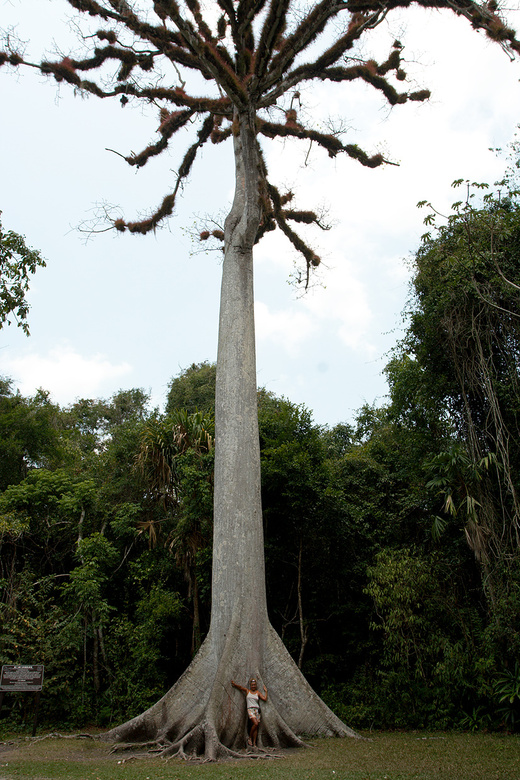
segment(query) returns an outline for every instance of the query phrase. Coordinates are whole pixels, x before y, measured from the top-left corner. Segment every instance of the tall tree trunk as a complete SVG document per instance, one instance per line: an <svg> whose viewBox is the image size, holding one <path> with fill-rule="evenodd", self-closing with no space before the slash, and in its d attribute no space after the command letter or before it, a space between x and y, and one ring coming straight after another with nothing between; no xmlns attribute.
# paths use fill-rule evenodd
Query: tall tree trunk
<svg viewBox="0 0 520 780"><path fill-rule="evenodd" d="M168 754L196 753L210 760L234 753L247 744L247 720L244 695L230 685L231 678L245 685L251 675L268 688L268 702L262 705L262 721L258 737L258 747L301 746L300 734L355 736L326 706L307 683L267 618L260 480L260 453L258 429L253 286L253 248L260 221L259 188L259 164L253 118L245 113L235 119L239 129L234 138L236 184L234 200L225 225L225 251L222 282L217 369L216 410L214 523L211 620L209 633L195 658L180 679L156 705L127 723L108 732L107 738L118 741L158 741Z"/></svg>
<svg viewBox="0 0 520 780"><path fill-rule="evenodd" d="M303 548L303 537L301 534L299 544L298 564L297 585L298 615L299 621L301 645L298 661L298 668L301 669L303 664L303 658L308 639L308 635L309 631L308 627L305 623L303 616L303 600L302 591L303 583L302 570Z"/></svg>
<svg viewBox="0 0 520 780"><path fill-rule="evenodd" d="M194 566L192 590L193 612L192 635L192 656L199 650L201 643L200 607L199 600L199 595L198 578Z"/></svg>
<svg viewBox="0 0 520 780"><path fill-rule="evenodd" d="M94 612L92 616L93 644L93 678L95 694L98 696L101 688L99 664L99 640L98 629L96 623L96 616Z"/></svg>

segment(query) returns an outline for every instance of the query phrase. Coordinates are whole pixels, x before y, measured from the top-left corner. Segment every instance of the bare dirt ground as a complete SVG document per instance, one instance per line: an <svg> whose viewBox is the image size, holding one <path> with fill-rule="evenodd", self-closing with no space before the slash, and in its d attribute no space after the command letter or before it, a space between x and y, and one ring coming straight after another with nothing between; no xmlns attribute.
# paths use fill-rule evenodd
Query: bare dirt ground
<svg viewBox="0 0 520 780"><path fill-rule="evenodd" d="M0 741L0 780L9 780L12 776L23 777L23 766L27 767L28 776L33 777L35 765L50 766L55 762L62 764L84 766L88 764L103 765L108 770L110 766L125 764L129 761L151 757L146 751L137 750L127 753L114 752L111 744L100 740L97 732L72 734L62 734L57 731L45 735L33 737L25 736L9 738ZM29 774L29 764L33 767Z"/></svg>
<svg viewBox="0 0 520 780"><path fill-rule="evenodd" d="M99 732L92 731L75 734L62 734L58 732L53 732L40 736L33 737L27 736L8 738L0 742L0 764L9 759L15 760L22 757L26 759L31 756L40 760L55 760L58 754L66 751L68 758L72 761L80 761L91 760L96 753L100 759L107 760L111 758L117 761L119 757L115 753L111 753L112 747L109 743L101 741L98 737ZM59 748L58 743L63 743Z"/></svg>

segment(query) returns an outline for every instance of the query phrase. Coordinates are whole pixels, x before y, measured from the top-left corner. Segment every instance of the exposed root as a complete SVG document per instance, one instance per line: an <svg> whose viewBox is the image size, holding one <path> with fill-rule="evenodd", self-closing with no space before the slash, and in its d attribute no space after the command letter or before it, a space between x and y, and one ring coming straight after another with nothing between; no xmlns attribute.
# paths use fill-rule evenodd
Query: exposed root
<svg viewBox="0 0 520 780"><path fill-rule="evenodd" d="M280 759L285 757L282 754L274 752L274 749L257 749L242 751L236 751L229 748L219 742L217 746L217 756L212 758L202 755L198 755L194 752L190 754L186 753L182 745L173 751L173 746L160 753L160 757L164 758L167 762L175 758L198 763L211 763L215 761L222 761L228 759L248 759L252 760L267 759Z"/></svg>
<svg viewBox="0 0 520 780"><path fill-rule="evenodd" d="M197 655L179 680L162 698L146 711L106 733L101 739L115 743L114 751L130 751L133 755L142 750L167 760L174 757L189 761L208 762L229 759L281 758L286 748L308 747L299 735L322 736L358 736L335 716L310 687L269 623L264 626L258 650L259 659L251 658L251 634L246 630L248 616L238 611L227 631L223 648L215 641L211 630ZM247 718L243 696L232 688L230 681L244 674L244 665L253 671L258 681L263 684L260 664L268 670L266 685L270 694L262 707L262 716L257 748L247 745Z"/></svg>
<svg viewBox="0 0 520 780"><path fill-rule="evenodd" d="M251 746L242 751L232 749L223 744L218 738L215 727L207 722L195 726L180 739L174 742L170 742L163 737L155 740L138 743L117 743L112 746L111 753L116 753L133 750L133 754L121 760L121 763L145 758L153 754L168 761L174 758L178 758L186 761L204 763L229 759L257 759L283 758L283 754L276 752L275 748ZM136 750L146 751L140 754L134 754Z"/></svg>
<svg viewBox="0 0 520 780"><path fill-rule="evenodd" d="M37 742L42 741L46 739L52 738L59 739L99 739L98 735L93 735L86 733L82 733L67 735L62 734L58 732L51 732L51 733L37 737L31 738L31 742Z"/></svg>
<svg viewBox="0 0 520 780"><path fill-rule="evenodd" d="M242 758L242 754L224 745L218 738L215 728L207 722L197 725L177 741L167 746L161 751L160 756L167 759L177 757L189 761L196 761L204 763L226 758Z"/></svg>
<svg viewBox="0 0 520 780"><path fill-rule="evenodd" d="M126 750L134 750L139 749L148 750L148 752L154 752L153 748L157 748L155 752L159 752L163 750L165 746L164 741L153 740L141 743L117 743L112 746L110 753L122 752Z"/></svg>
<svg viewBox="0 0 520 780"><path fill-rule="evenodd" d="M146 751L145 755L138 755L134 754L122 760L122 762L144 758L148 755L153 754L168 761L174 758L178 758L186 761L204 763L229 759L258 759L283 758L282 754L276 752L274 748L250 747L243 751L235 750L223 744L218 738L214 727L207 722L195 726L180 739L172 743L162 738L158 740L139 743L117 743L112 748L111 753L140 749Z"/></svg>
<svg viewBox="0 0 520 780"><path fill-rule="evenodd" d="M274 748L261 748L255 747L251 750L248 750L240 756L244 758L255 759L277 759L284 758L284 754L276 753Z"/></svg>
<svg viewBox="0 0 520 780"><path fill-rule="evenodd" d="M179 740L164 748L160 753L161 757L168 758L177 756L187 760L196 757L196 747L200 744L203 739L203 727L199 724L192 729ZM188 755L185 750L190 744L190 741L193 745L193 756Z"/></svg>

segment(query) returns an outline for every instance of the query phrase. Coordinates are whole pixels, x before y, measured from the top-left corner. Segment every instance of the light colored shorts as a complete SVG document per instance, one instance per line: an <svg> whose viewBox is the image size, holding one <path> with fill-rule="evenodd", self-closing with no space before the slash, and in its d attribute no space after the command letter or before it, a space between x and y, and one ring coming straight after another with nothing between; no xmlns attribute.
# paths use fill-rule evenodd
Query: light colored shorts
<svg viewBox="0 0 520 780"><path fill-rule="evenodd" d="M248 717L251 719L255 718L259 723L261 719L260 712L259 708L249 708L247 709Z"/></svg>

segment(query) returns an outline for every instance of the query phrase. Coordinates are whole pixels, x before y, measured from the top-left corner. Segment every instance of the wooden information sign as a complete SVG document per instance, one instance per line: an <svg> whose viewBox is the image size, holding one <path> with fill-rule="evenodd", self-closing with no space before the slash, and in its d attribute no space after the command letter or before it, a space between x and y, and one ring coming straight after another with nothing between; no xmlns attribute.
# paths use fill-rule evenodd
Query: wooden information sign
<svg viewBox="0 0 520 780"><path fill-rule="evenodd" d="M44 671L44 666L39 664L37 665L3 665L1 670L0 681L0 711L2 706L4 693L27 692L35 694L35 711L32 736L35 736L37 723L40 694L43 685Z"/></svg>

